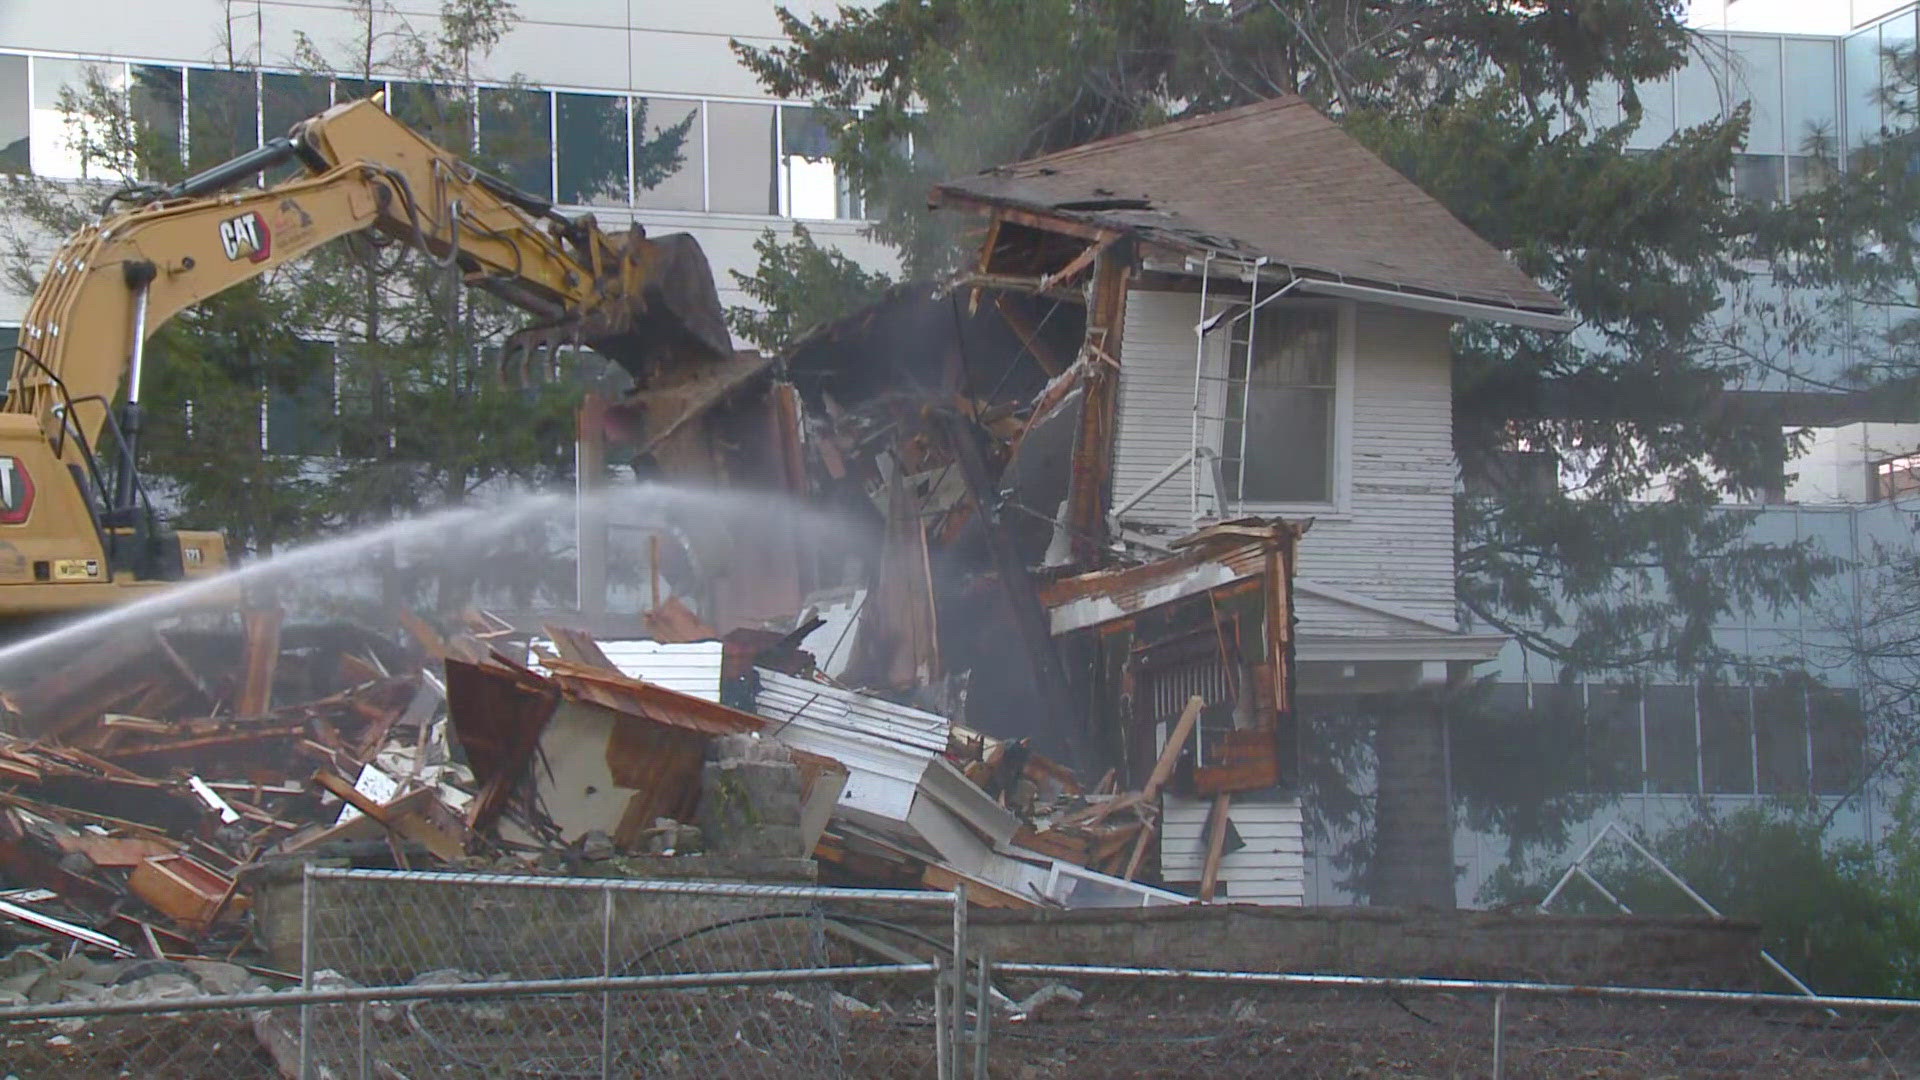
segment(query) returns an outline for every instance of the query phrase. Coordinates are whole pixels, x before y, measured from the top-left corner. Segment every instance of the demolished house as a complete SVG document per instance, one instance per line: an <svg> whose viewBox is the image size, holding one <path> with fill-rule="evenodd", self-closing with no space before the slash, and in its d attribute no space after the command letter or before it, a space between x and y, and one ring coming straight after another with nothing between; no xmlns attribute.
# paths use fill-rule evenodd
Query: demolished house
<svg viewBox="0 0 1920 1080"><path fill-rule="evenodd" d="M980 216L983 237L971 269L943 287L907 286L797 342L768 377L774 399L799 399L799 435L784 446L780 476L804 469L808 497L872 521L882 552L850 580L803 567L800 587L824 628L807 643L832 678L1056 760L1100 791L1143 793L1169 746L1177 767L1139 827L1154 834L1134 869L1185 892L1259 902L1303 903L1305 842L1297 796L1300 713L1360 697L1391 703L1377 742L1377 903L1454 903L1438 693L1499 651L1502 637L1462 630L1454 605L1450 331L1464 318L1560 332L1573 325L1563 305L1419 189L1298 98L1288 97L1095 143L939 185L934 206ZM680 433L765 429L755 410L721 405ZM1203 699L1191 744L1180 743L1185 702ZM1050 839L1043 814L1030 818L1036 845Z"/></svg>
<svg viewBox="0 0 1920 1080"><path fill-rule="evenodd" d="M0 742L0 860L8 919L124 954L182 955L237 935L276 861L324 856L383 864L565 868L614 858L735 860L720 872L813 876L837 883L967 889L989 906L1142 906L1217 901L1299 905L1307 900L1300 713L1364 694L1396 702L1377 739L1376 902L1453 905L1451 839L1437 693L1495 654L1502 638L1463 631L1454 612L1449 332L1461 318L1564 331L1565 308L1435 202L1297 98L1281 99L1071 149L940 185L934 205L979 216L982 240L971 268L946 286L904 285L770 358L745 352L581 412L582 488L604 460L653 478L784 494L869 529L866 558L823 557L785 529L726 531L692 520L651 539L640 614L606 613L606 523L581 515L579 611L563 616L468 616L450 627L407 616L389 633L283 638L277 612L248 612L239 644L154 629L6 689L10 720Z"/></svg>

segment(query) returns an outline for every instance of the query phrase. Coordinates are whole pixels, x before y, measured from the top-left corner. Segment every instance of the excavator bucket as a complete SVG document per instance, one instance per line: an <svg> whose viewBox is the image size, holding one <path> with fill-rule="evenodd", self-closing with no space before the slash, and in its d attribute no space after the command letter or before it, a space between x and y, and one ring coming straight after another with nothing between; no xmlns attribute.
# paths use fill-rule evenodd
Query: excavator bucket
<svg viewBox="0 0 1920 1080"><path fill-rule="evenodd" d="M733 357L734 350L709 263L696 240L686 233L649 238L637 230L607 238L611 254L596 284L594 304L555 323L528 328L510 337L506 350L506 373L511 380L517 367L523 379L546 365L541 359L561 347L583 344L620 365L641 385L649 385L665 372Z"/></svg>

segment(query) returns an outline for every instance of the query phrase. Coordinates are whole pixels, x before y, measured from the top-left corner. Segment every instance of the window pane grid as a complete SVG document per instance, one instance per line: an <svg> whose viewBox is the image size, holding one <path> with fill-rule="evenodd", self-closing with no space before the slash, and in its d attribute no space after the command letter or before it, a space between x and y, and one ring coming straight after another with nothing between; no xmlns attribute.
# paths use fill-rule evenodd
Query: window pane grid
<svg viewBox="0 0 1920 1080"><path fill-rule="evenodd" d="M1337 310L1331 306L1268 304L1234 319L1228 335L1218 453L1226 499L1231 503L1323 503L1331 501L1338 325Z"/></svg>
<svg viewBox="0 0 1920 1080"><path fill-rule="evenodd" d="M102 175L121 163L100 161L97 133L71 128L60 108L62 90L84 91L91 70L130 107L134 155L155 173L201 170L248 151L331 104L362 99L384 90L388 109L449 148L473 154L517 187L567 206L638 208L861 221L866 203L831 157L838 136L836 114L809 106L745 100L649 97L608 92L479 86L473 90L420 83L334 79L284 70L91 61L0 51L0 171L60 176ZM266 177L275 182L291 174L288 166Z"/></svg>

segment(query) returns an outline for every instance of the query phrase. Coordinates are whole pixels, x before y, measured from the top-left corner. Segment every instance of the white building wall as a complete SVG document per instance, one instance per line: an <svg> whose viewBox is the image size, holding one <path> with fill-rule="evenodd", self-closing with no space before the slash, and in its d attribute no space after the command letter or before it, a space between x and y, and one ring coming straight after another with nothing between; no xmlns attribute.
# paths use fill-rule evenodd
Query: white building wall
<svg viewBox="0 0 1920 1080"><path fill-rule="evenodd" d="M1250 797L1231 801L1228 818L1246 846L1222 856L1217 879L1226 886L1224 898L1227 902L1293 906L1305 904L1306 876L1301 804L1298 799L1255 799ZM1199 881L1203 874L1206 846L1205 827L1212 800L1163 796L1161 853L1163 881Z"/></svg>
<svg viewBox="0 0 1920 1080"><path fill-rule="evenodd" d="M1444 317L1361 304L1346 324L1352 326L1350 412L1337 453L1347 455L1347 487L1331 511L1280 509L1289 516L1312 516L1315 522L1301 545L1299 575L1450 623L1454 621L1453 493L1456 471L1451 439L1450 321ZM1129 297L1121 356L1121 387L1113 488L1116 504L1129 498L1192 448L1196 324L1201 320L1195 294L1135 291ZM1193 526L1191 469L1174 477L1123 516L1127 522L1179 532Z"/></svg>
<svg viewBox="0 0 1920 1080"><path fill-rule="evenodd" d="M1874 497L1870 482L1872 464L1892 457L1920 452L1920 424L1857 423L1839 427L1814 429L1807 450L1788 465L1787 499L1791 502L1818 504L1870 502Z"/></svg>

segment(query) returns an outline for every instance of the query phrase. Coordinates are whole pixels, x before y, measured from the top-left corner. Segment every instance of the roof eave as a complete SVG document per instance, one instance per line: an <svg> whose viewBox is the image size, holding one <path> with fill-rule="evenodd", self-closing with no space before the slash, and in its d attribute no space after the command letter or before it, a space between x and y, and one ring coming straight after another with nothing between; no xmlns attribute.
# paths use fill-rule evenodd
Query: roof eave
<svg viewBox="0 0 1920 1080"><path fill-rule="evenodd" d="M1294 274L1301 292L1337 297L1557 333L1571 333L1581 321L1563 308L1533 307L1489 297L1447 296L1390 283L1359 282L1312 276L1311 269L1284 267L1276 263L1273 268ZM1245 256L1162 231L1104 221L1097 213L1073 213L1017 200L987 196L946 185L935 185L929 197L929 207L961 209L979 213L1016 213L1025 219L1022 223L1044 227L1055 224L1060 232L1092 238L1125 231L1158 248L1239 259Z"/></svg>
<svg viewBox="0 0 1920 1080"><path fill-rule="evenodd" d="M1563 310L1551 311L1472 299L1447 297L1401 288L1322 279L1302 276L1296 288L1302 292L1359 300L1386 305L1445 314L1464 319L1482 320L1555 333L1568 333L1579 326L1581 320Z"/></svg>

